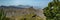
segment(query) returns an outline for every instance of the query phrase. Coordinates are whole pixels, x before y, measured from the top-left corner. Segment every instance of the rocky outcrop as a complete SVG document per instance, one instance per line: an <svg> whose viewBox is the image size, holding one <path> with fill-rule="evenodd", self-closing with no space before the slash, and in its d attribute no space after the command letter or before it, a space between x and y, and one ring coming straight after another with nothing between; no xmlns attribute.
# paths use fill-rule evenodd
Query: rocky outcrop
<svg viewBox="0 0 60 20"><path fill-rule="evenodd" d="M35 9L32 7L28 8L24 8L20 9L12 8L4 8L4 12L6 13L6 17L11 17L9 18L13 17L15 17L13 18L17 20L19 18L15 18L17 17L29 14L33 14L33 13L37 16L38 16L44 20L46 20L46 18L43 13L43 10L41 9ZM34 16L33 15L33 17L34 17Z"/></svg>

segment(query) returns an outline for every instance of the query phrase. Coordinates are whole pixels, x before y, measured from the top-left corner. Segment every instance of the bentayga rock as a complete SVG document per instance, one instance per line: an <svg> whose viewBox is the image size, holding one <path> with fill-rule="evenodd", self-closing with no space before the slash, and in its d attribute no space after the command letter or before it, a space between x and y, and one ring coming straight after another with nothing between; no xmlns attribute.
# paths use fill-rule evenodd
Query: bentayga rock
<svg viewBox="0 0 60 20"><path fill-rule="evenodd" d="M31 8L15 9L15 8L8 8L8 9L6 9L4 8L4 11L6 13L6 17L12 17L13 15L14 19L16 19L17 20L17 18L15 17L22 16L22 15L27 15L27 14L30 14L33 13L36 14L36 16L38 16L42 18L43 20L46 20L46 17L44 16L44 14L43 14L43 10L41 9L39 10L38 9L35 9L31 7ZM35 17L35 16L34 17Z"/></svg>

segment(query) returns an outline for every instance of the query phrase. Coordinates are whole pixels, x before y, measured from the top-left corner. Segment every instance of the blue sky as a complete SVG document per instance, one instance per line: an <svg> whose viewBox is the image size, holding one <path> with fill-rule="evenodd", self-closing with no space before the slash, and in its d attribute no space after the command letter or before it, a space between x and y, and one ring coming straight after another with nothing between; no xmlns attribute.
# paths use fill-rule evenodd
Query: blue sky
<svg viewBox="0 0 60 20"><path fill-rule="evenodd" d="M38 6L34 8L43 8L47 6L48 4L48 2L52 1L50 0L0 0L0 5L27 5L36 6Z"/></svg>

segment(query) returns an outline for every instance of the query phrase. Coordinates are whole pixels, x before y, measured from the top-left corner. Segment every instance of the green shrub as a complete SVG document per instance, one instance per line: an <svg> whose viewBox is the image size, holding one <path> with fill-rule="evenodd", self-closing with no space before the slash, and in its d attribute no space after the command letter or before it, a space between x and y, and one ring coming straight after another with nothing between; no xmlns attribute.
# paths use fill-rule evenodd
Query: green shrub
<svg viewBox="0 0 60 20"><path fill-rule="evenodd" d="M22 17L25 17L20 19L22 20L44 20L38 16L37 16L33 13L30 14L27 14Z"/></svg>
<svg viewBox="0 0 60 20"><path fill-rule="evenodd" d="M4 12L2 7L0 10L0 20L5 20L6 16L5 18L6 14L5 16Z"/></svg>

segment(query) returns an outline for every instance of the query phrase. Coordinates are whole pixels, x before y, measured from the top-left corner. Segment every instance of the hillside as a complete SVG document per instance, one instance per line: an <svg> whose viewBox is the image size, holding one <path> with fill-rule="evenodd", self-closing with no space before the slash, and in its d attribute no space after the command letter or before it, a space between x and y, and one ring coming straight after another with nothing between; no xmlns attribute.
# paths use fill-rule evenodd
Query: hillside
<svg viewBox="0 0 60 20"><path fill-rule="evenodd" d="M35 20L39 17L44 20L46 19L46 18L43 13L43 10L41 9L35 9L32 7L28 8L24 8L11 6L10 7L8 6L9 7L5 6L1 6L0 8L3 8L4 9L4 13L6 13L6 17L12 18L16 20L18 20L19 17L22 18L20 17L29 18L31 17L32 18L35 14L36 16Z"/></svg>

